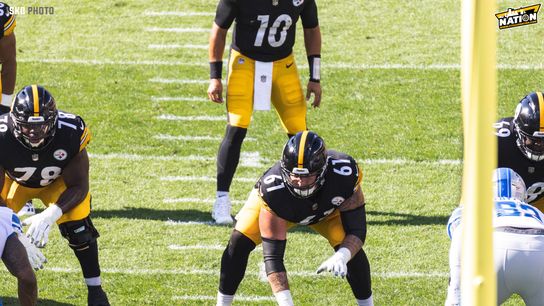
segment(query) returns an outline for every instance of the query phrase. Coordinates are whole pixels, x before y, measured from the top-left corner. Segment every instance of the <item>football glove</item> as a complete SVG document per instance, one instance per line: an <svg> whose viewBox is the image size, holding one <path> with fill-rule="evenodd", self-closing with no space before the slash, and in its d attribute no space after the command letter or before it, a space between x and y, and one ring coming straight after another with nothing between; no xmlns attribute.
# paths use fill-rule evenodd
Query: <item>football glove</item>
<svg viewBox="0 0 544 306"><path fill-rule="evenodd" d="M16 233L19 240L23 245L26 250L27 255L30 263L33 269L37 271L38 270L43 269L43 264L47 262L47 260L43 254L41 252L35 245L30 242L29 238L20 233Z"/></svg>
<svg viewBox="0 0 544 306"><path fill-rule="evenodd" d="M347 264L351 258L351 253L348 248L342 247L332 256L322 263L319 267L316 272L318 274L324 271L332 272L334 276L338 276L345 277L347 274Z"/></svg>
<svg viewBox="0 0 544 306"><path fill-rule="evenodd" d="M30 238L30 241L38 247L43 248L47 244L49 232L52 226L63 214L61 208L55 204L51 204L47 209L40 213L35 215L28 218L23 221L23 225L30 225L25 235Z"/></svg>

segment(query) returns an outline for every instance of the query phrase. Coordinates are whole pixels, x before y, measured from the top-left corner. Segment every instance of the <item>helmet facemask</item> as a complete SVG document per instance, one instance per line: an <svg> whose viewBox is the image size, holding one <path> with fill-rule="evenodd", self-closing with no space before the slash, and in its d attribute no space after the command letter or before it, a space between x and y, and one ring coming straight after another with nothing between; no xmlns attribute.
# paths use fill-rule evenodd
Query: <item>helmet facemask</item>
<svg viewBox="0 0 544 306"><path fill-rule="evenodd" d="M534 132L532 136L523 131L516 126L517 139L516 143L518 147L525 156L529 159L535 161L539 161L544 160L544 133L540 132Z"/></svg>
<svg viewBox="0 0 544 306"><path fill-rule="evenodd" d="M295 167L290 172L282 163L281 172L283 180L286 183L289 190L292 194L300 198L307 198L311 196L320 189L323 185L325 181L324 176L327 164L325 160L324 165L319 169L317 171L311 172L306 168L299 168Z"/></svg>
<svg viewBox="0 0 544 306"><path fill-rule="evenodd" d="M57 115L55 114L46 119L42 116L32 116L25 118L25 116L17 117L13 113L11 114L14 124L14 134L17 139L30 149L39 149L45 147L53 137L56 131L55 126Z"/></svg>

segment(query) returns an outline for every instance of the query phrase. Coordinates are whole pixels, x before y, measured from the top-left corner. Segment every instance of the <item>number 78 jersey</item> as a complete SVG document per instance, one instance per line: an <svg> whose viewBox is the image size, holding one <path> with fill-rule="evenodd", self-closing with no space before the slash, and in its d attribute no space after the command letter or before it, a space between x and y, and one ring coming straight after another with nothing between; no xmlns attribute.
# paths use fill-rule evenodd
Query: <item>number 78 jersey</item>
<svg viewBox="0 0 544 306"><path fill-rule="evenodd" d="M50 143L45 147L38 150L32 150L26 147L15 138L13 134L13 127L8 117L9 113L0 116L0 158L0 164L11 179L26 187L35 188L45 187L61 176L63 170L74 156L84 149L91 139L91 133L81 117L68 113L59 110L59 114L56 125L56 131L54 136Z"/></svg>
<svg viewBox="0 0 544 306"><path fill-rule="evenodd" d="M327 166L324 177L325 180L323 186L311 196L307 198L300 198L292 194L287 188L286 183L282 180L280 162L276 163L273 167L266 171L257 183L259 194L270 210L280 217L288 221L304 225L309 225L314 224L322 220L328 216L334 211L346 200L352 196L355 190L360 183L362 178L362 174L355 160L350 156L346 154L330 150L327 150Z"/></svg>

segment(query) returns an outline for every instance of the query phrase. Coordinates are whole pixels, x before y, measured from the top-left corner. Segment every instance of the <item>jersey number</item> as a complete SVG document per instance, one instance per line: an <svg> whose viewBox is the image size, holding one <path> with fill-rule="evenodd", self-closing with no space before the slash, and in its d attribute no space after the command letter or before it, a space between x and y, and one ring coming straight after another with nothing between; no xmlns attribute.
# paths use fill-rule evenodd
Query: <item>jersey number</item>
<svg viewBox="0 0 544 306"><path fill-rule="evenodd" d="M541 223L543 223L537 210L534 208L526 204L512 201L500 201L495 203L496 212L499 217L504 216L516 216L529 217L537 220Z"/></svg>
<svg viewBox="0 0 544 306"><path fill-rule="evenodd" d="M496 133L495 134L499 137L506 137L510 136L511 133L509 127L510 127L510 123L505 121L500 121L502 122L495 123L493 124L493 128L497 129Z"/></svg>
<svg viewBox="0 0 544 306"><path fill-rule="evenodd" d="M290 16L286 14L282 14L274 21L269 29L268 34L268 42L270 46L274 47L278 47L282 45L286 40L288 30L292 24L292 20ZM260 27L257 33L255 41L254 46L261 47L263 43L264 37L268 28L270 15L258 15L257 19L261 22ZM276 35L278 29L282 23L284 23L280 33L280 36L278 40L276 40Z"/></svg>
<svg viewBox="0 0 544 306"><path fill-rule="evenodd" d="M47 186L59 176L61 172L61 168L54 166L49 166L51 167L46 167L42 169L41 174L40 186ZM13 170L24 174L18 178L17 177L17 181L21 181L25 182L29 180L33 175L37 169L36 167L18 167Z"/></svg>

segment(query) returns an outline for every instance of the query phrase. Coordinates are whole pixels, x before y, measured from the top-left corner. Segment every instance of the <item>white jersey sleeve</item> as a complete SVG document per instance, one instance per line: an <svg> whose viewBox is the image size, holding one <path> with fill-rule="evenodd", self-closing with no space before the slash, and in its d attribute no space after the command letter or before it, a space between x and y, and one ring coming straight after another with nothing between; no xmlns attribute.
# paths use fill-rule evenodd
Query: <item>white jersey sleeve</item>
<svg viewBox="0 0 544 306"><path fill-rule="evenodd" d="M447 225L447 233L451 241L454 231L461 225L462 208L461 206L455 209L449 219Z"/></svg>
<svg viewBox="0 0 544 306"><path fill-rule="evenodd" d="M4 248L7 240L9 236L15 232L14 227L12 224L14 215L18 222L19 220L12 210L6 207L0 207L0 258L3 254ZM20 222L19 225L20 227Z"/></svg>

